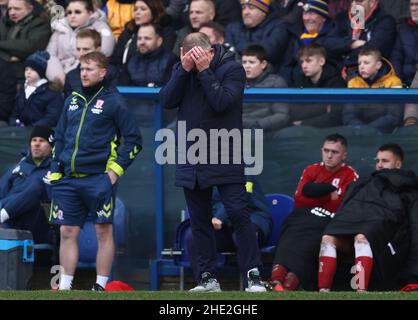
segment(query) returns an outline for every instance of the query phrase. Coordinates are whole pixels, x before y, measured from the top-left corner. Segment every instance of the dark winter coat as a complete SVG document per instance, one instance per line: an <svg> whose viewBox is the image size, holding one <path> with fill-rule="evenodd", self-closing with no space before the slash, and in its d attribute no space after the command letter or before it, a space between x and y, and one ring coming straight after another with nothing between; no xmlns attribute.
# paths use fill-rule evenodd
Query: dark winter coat
<svg viewBox="0 0 418 320"><path fill-rule="evenodd" d="M342 124L342 105L320 104L304 104L300 105L296 104L290 108L290 121L302 121L302 125L306 126L321 127L327 127L338 126ZM321 76L318 83L314 84L310 78L303 75L295 84L296 87L301 88L345 88L346 85L333 64L325 63Z"/></svg>
<svg viewBox="0 0 418 320"><path fill-rule="evenodd" d="M307 1L294 0L290 0L286 6L283 6L283 0L276 0L271 5L273 9L275 14L280 18L281 18L285 21L290 24L293 24L299 21L301 21L302 15L303 10L301 6L297 5L301 2L305 2Z"/></svg>
<svg viewBox="0 0 418 320"><path fill-rule="evenodd" d="M43 178L48 172L50 165L50 158L46 159L38 166L34 163L30 154L25 157L12 169L3 176L0 181L0 207L6 210L10 218L6 223L11 228L30 230L33 234L35 243L49 242L53 239L50 236L48 224L44 210L40 202L49 202L49 198Z"/></svg>
<svg viewBox="0 0 418 320"><path fill-rule="evenodd" d="M138 26L133 27L129 24L127 24L124 30L119 37L114 49L111 60L113 64L117 66L121 66L128 62L131 57L137 52L137 38ZM163 40L162 47L169 51L173 49L174 44L176 40L176 33L173 27L166 25L162 27L162 36ZM127 57L124 59L124 55Z"/></svg>
<svg viewBox="0 0 418 320"><path fill-rule="evenodd" d="M301 78L303 74L298 57L298 52L304 45L300 38L303 33L305 29L303 22L299 22L288 27L288 31L290 36L290 42L283 59L280 70L280 74L287 82L291 86ZM322 28L313 42L317 43L321 45L325 40L328 35L332 29L332 22L328 19L324 24L323 28ZM327 60L332 60L332 57L327 56Z"/></svg>
<svg viewBox="0 0 418 320"><path fill-rule="evenodd" d="M248 29L242 22L235 22L228 25L225 32L225 42L232 46L239 55L242 55L242 53L248 46L256 44L263 46L267 53L267 60L271 62L276 68L280 65L283 56L286 50L288 43L288 33L286 29L287 25L285 22L272 13L270 13L262 23L254 28Z"/></svg>
<svg viewBox="0 0 418 320"><path fill-rule="evenodd" d="M199 73L194 71L186 72L180 63L174 65L170 81L160 90L160 101L162 106L168 109L179 108L178 115L178 121L186 121L186 133L195 128L203 129L209 138L211 129L225 129L229 131L233 129L242 130L242 103L245 84L245 72L241 65L235 62L233 53L227 52L220 46L216 44L214 57L209 68ZM182 187L193 189L197 183L203 188L220 184L235 183L245 183L243 164L233 164L232 144L229 140L229 164L212 165L208 164L191 164L187 161L183 164L177 163L176 174L176 185ZM178 150L180 154L185 150Z"/></svg>
<svg viewBox="0 0 418 320"><path fill-rule="evenodd" d="M145 54L141 54L138 52L134 55L122 69L119 79L118 84L126 86L156 87L160 87L163 85L169 80L172 68L178 59L171 51L165 51L161 46L160 48L152 52Z"/></svg>
<svg viewBox="0 0 418 320"><path fill-rule="evenodd" d="M51 90L48 83L45 83L37 88L29 97L29 99L26 99L24 85L21 86L21 89L17 95L14 109L9 122L11 126L16 125L16 119L20 123L26 126L35 126L40 125L52 127L56 126L62 111L64 101L62 93L57 91Z"/></svg>
<svg viewBox="0 0 418 320"><path fill-rule="evenodd" d="M402 24L399 29L395 46L392 52L391 61L394 67L397 74L405 85L410 86L417 70L418 60L418 25L410 19L409 21Z"/></svg>
<svg viewBox="0 0 418 320"><path fill-rule="evenodd" d="M366 22L364 31L362 30L359 40L367 41L365 45L359 48L353 50L349 47L353 41L351 23L347 11L342 12L335 18L335 26L323 43L329 55L333 57L343 57L342 65L348 67L353 67L357 66L357 60L359 51L363 48L371 47L379 49L384 57L390 57L396 38L396 24L394 18L382 10L378 8Z"/></svg>
<svg viewBox="0 0 418 320"><path fill-rule="evenodd" d="M28 56L36 51L45 49L51 35L51 30L48 22L37 16L32 13L17 23L15 23L8 18L0 19L0 57L7 61L10 61L11 57L17 57L20 61L14 64L16 75L19 79L23 79L24 72L23 63Z"/></svg>
<svg viewBox="0 0 418 320"><path fill-rule="evenodd" d="M16 93L16 78L14 70L12 64L0 58L0 121L8 122L8 120L13 109Z"/></svg>
<svg viewBox="0 0 418 320"><path fill-rule="evenodd" d="M384 289L393 289L396 284L400 269L407 259L410 238L408 230L410 212L418 198L418 179L413 172L396 169L385 169L374 172L369 178L360 180L350 185L342 202L334 217L325 229L324 234L338 236L364 234L370 243L380 286Z"/></svg>
<svg viewBox="0 0 418 320"><path fill-rule="evenodd" d="M289 106L284 103L251 103L253 104L245 103L243 109L243 124L244 128L260 128L266 131L278 130L288 125L289 118ZM285 80L279 76L271 73L267 69L255 79L247 80L247 88L282 88L287 87Z"/></svg>

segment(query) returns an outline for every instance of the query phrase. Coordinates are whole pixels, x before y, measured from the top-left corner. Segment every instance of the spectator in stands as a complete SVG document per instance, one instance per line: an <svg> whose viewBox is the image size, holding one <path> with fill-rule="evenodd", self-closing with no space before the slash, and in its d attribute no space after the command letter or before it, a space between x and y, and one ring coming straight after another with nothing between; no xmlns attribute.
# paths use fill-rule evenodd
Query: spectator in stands
<svg viewBox="0 0 418 320"><path fill-rule="evenodd" d="M404 19L407 19L409 16L409 0L395 0L397 1L389 0L381 0L381 4L380 5L384 11L392 15L395 19L397 23L398 23Z"/></svg>
<svg viewBox="0 0 418 320"><path fill-rule="evenodd" d="M343 78L348 82L357 70L358 54L361 49L371 47L379 49L383 57L389 58L393 48L396 38L396 24L394 18L378 7L380 0L353 0L352 6L358 6L357 12L364 11L365 22L363 27L362 22L356 23L350 6L348 12L342 12L335 18L335 27L324 41L323 45L327 50L328 55L334 57L342 57L341 63L344 68Z"/></svg>
<svg viewBox="0 0 418 320"><path fill-rule="evenodd" d="M302 88L345 88L346 84L341 77L335 66L327 60L326 50L317 43L314 42L301 48L296 56L298 56L303 74L302 78L295 83L295 87ZM293 125L297 126L301 125L306 126L321 127L319 128L338 126L342 124L342 106L334 104L313 104L292 104L290 111L290 120Z"/></svg>
<svg viewBox="0 0 418 320"><path fill-rule="evenodd" d="M288 84L291 86L302 77L302 71L299 63L297 54L300 48L314 42L321 44L332 29L332 23L328 15L328 4L321 0L308 0L306 4L303 7L302 21L294 24L288 27L290 38L290 42L285 54L283 60L280 70L280 74L284 77Z"/></svg>
<svg viewBox="0 0 418 320"><path fill-rule="evenodd" d="M246 88L282 88L287 87L285 80L276 74L272 73L267 58L266 52L262 46L256 45L251 45L243 51L242 64L246 73ZM247 103L243 105L243 128L262 128L265 132L278 130L288 125L289 117L289 105L282 103Z"/></svg>
<svg viewBox="0 0 418 320"><path fill-rule="evenodd" d="M85 29L79 31L76 36L76 45L77 55L78 59L87 54L91 52L101 52L101 37L99 32L93 29ZM65 98L72 94L73 91L80 92L82 89L81 75L80 77L81 72L80 63L76 68L67 73L65 80L64 89L64 94ZM106 78L108 85L116 85L118 80L118 69L112 65L108 65L107 73L105 78Z"/></svg>
<svg viewBox="0 0 418 320"><path fill-rule="evenodd" d="M348 88L402 88L401 80L397 77L393 68L389 61L382 57L379 49L370 48L364 48L359 52L358 59L359 70L357 76L351 79L348 83ZM349 104L344 106L343 111L343 124L355 127L360 127L366 125L375 128L383 133L391 133L396 127L400 125L403 117L403 109L399 104L369 105L359 105Z"/></svg>
<svg viewBox="0 0 418 320"><path fill-rule="evenodd" d="M302 16L302 6L299 4L302 3L302 4L306 1L294 0L273 0L271 5L273 10L278 16L280 18L284 19L287 23L292 24L299 22Z"/></svg>
<svg viewBox="0 0 418 320"><path fill-rule="evenodd" d="M134 5L137 0L107 0L104 9L105 14L106 14L109 26L112 31L116 41L117 41L120 35L124 30L126 24L133 19L134 15Z"/></svg>
<svg viewBox="0 0 418 320"><path fill-rule="evenodd" d="M418 0L410 0L409 4L410 8L410 16L405 22L400 25L395 46L392 52L391 59L397 75L401 78L404 85L408 87L410 86L417 70L418 58L416 54L416 48L418 45Z"/></svg>
<svg viewBox="0 0 418 320"><path fill-rule="evenodd" d="M404 116L404 126L409 126L414 125L417 123L418 117L418 104L416 103L409 103L405 105ZM418 88L418 71L417 71L413 80L410 87L413 88Z"/></svg>
<svg viewBox="0 0 418 320"><path fill-rule="evenodd" d="M14 109L9 122L11 126L42 126L55 127L60 116L63 104L63 98L62 93L53 88L53 84L48 82L45 75L49 54L47 51L38 51L28 57L25 61L25 81L17 95Z"/></svg>
<svg viewBox="0 0 418 320"><path fill-rule="evenodd" d="M246 176L247 181L245 187L249 205L250 215L250 219L256 231L259 247L265 246L271 234L273 224L271 211L265 197L260 185L252 176ZM215 186L212 196L212 225L215 232L216 246L218 252L237 252L236 238L230 217L228 216L227 211L221 200L221 195ZM191 233L189 233L185 240L194 274L197 280L200 280L201 271L199 269L197 253L196 242Z"/></svg>
<svg viewBox="0 0 418 320"><path fill-rule="evenodd" d="M112 58L112 64L119 66L125 65L138 49L136 47L138 30L141 25L150 24L150 23L158 25L162 28L163 46L166 50L172 50L176 39L176 33L172 26L170 25L171 21L169 16L165 13L164 8L160 0L140 0L135 2L134 11L134 19L133 19L127 23L124 30L120 36L114 50Z"/></svg>
<svg viewBox="0 0 418 320"><path fill-rule="evenodd" d="M5 18L7 14L8 1L10 0L0 0L0 19Z"/></svg>
<svg viewBox="0 0 418 320"><path fill-rule="evenodd" d="M178 163L176 171L176 185L183 188L190 215L193 236L198 244L199 267L201 272L199 284L191 292L221 292L220 286L216 278L216 265L217 257L216 246L210 214L212 210L211 203L212 190L215 185L218 189L236 234L238 248L237 252L240 270L247 272L248 282L247 292L265 292L266 290L261 281L260 271L261 261L256 235L250 220L247 198L244 187L245 180L243 163L234 161L231 153L226 154L221 150L221 158L227 158L228 164L221 165L185 162L184 164ZM195 128L203 128L207 134L211 129L240 130L242 126L242 100L245 83L245 73L241 65L235 62L233 53L226 51L219 45L212 46L208 37L202 33L192 33L185 37L181 50L181 62L175 65L170 79L160 92L160 100L163 107L169 109L179 108L178 115L178 124L182 125L180 121L186 121L188 133ZM233 141L227 138L229 146L225 149L231 149ZM202 160L207 163L208 159Z"/></svg>
<svg viewBox="0 0 418 320"><path fill-rule="evenodd" d="M11 113L13 109L15 99L16 91L16 87L17 83L15 73L12 64L0 58L0 68L1 72L0 83L0 128L8 125L9 118Z"/></svg>
<svg viewBox="0 0 418 320"><path fill-rule="evenodd" d="M8 16L0 19L0 58L13 63L16 76L21 81L24 77L24 68L23 64L25 59L31 54L39 50L44 50L48 42L51 32L48 22L39 17L39 14L34 10L35 6L32 0L9 0L8 5Z"/></svg>
<svg viewBox="0 0 418 320"><path fill-rule="evenodd" d="M404 152L398 144L385 144L377 150L375 171L372 175L353 184L347 192L343 202L336 213L334 219L326 226L322 240L319 258L318 286L320 291L328 292L332 289L334 275L337 267L337 251L339 256L343 253L355 257L355 279L352 283L352 289L359 291L367 291L372 272L372 268L376 268L376 279L380 289L394 289L397 284L400 269L405 263L407 257L410 238L408 234L409 216L416 215L418 179L412 171L406 171L401 169L404 157Z"/></svg>
<svg viewBox="0 0 418 320"><path fill-rule="evenodd" d="M225 41L225 31L223 26L218 23L213 21L209 21L209 22L204 23L200 26L199 31L200 32L206 34L209 38L212 45L217 45L215 44L224 45Z"/></svg>
<svg viewBox="0 0 418 320"><path fill-rule="evenodd" d="M61 117L56 129L54 153L49 180L52 188L51 222L60 226L60 263L65 270L60 274L59 290L70 290L78 259L78 238L80 229L88 217L94 221L98 243L98 249L96 261L97 278L93 287L93 291L103 291L111 271L115 248L112 229L116 187L117 180L127 169L141 150L142 141L139 127L116 88L108 88L104 82L108 60L102 52L92 52L80 58L81 70L82 92L73 94L66 99Z"/></svg>
<svg viewBox="0 0 418 320"><path fill-rule="evenodd" d="M317 259L322 235L325 227L334 215L343 200L348 185L359 178L356 171L345 163L347 156L347 139L339 134L333 134L326 137L321 148L322 154L322 162L311 165L304 170L297 187L295 195L295 210L285 220L277 246L270 283L276 291L295 290L300 286L305 290L317 290L316 278L318 270Z"/></svg>
<svg viewBox="0 0 418 320"><path fill-rule="evenodd" d="M51 128L43 126L35 126L32 131L29 142L29 151L12 170L8 171L0 180L0 226L18 229L31 230L35 243L51 243L53 239L53 235L48 223L42 204L50 201L46 186L42 179L47 175L51 161L51 155L54 142L53 137L54 132Z"/></svg>
<svg viewBox="0 0 418 320"><path fill-rule="evenodd" d="M273 64L275 71L279 66L283 55L286 50L288 42L288 35L286 29L286 24L270 11L270 0L241 0L243 22L234 22L227 26L226 31L226 43L233 47L235 52L241 56L244 49L253 44L262 45L266 50L268 60Z"/></svg>
<svg viewBox="0 0 418 320"><path fill-rule="evenodd" d="M51 54L51 58L48 64L47 75L47 79L59 81L62 84L64 84L66 74L70 71L76 68L79 63L76 50L76 35L79 31L87 28L96 30L101 34L102 40L101 51L109 58L112 54L115 42L113 34L107 23L107 19L103 11L97 9L96 11L91 0L70 0L66 9L66 16L60 19L54 20L52 22L53 33L47 47L47 51Z"/></svg>
<svg viewBox="0 0 418 320"><path fill-rule="evenodd" d="M190 4L189 13L189 24L182 28L177 32L177 37L176 42L174 48L174 54L179 55L181 45L185 37L189 34L198 30L202 24L214 20L216 12L215 9L215 5L213 0L191 0Z"/></svg>
<svg viewBox="0 0 418 320"><path fill-rule="evenodd" d="M130 86L153 87L161 87L169 80L172 68L178 59L171 51L166 51L162 46L163 41L161 28L158 26L150 24L145 24L140 27L138 31L137 42L137 50L136 54L132 56L122 70L119 80L119 85Z"/></svg>

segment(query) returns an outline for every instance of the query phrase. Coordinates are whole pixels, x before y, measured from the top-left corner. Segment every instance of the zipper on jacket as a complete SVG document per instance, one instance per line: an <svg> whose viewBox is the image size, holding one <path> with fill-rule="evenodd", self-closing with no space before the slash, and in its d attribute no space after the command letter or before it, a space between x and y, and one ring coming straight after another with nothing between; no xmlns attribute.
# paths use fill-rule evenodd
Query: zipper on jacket
<svg viewBox="0 0 418 320"><path fill-rule="evenodd" d="M77 176L76 172L75 171L75 158L78 151L79 138L84 121L86 112L87 112L89 104L91 103L104 88L103 86L91 99L87 102L86 98L80 94L76 92L73 92L73 94L83 99L85 103L82 114L80 122L79 127L76 134L74 151L71 160L71 172Z"/></svg>

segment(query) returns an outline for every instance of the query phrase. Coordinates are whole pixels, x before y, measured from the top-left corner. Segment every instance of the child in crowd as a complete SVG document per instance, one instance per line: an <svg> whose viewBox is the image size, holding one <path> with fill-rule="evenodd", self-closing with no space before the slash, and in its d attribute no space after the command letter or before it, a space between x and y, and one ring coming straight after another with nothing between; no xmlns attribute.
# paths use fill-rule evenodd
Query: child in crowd
<svg viewBox="0 0 418 320"><path fill-rule="evenodd" d="M327 61L326 50L320 44L313 42L298 51L298 58L300 62L303 75L300 79L296 81L295 86L301 88L345 88L346 84L341 77L336 67ZM341 125L341 117L342 105L320 104L316 105L312 104L304 104L302 105L294 105L291 109L291 121L294 126L300 125L318 127L331 127Z"/></svg>
<svg viewBox="0 0 418 320"><path fill-rule="evenodd" d="M63 104L63 98L62 93L53 89L54 85L49 83L45 77L47 62L50 57L48 51L38 51L29 56L25 62L25 81L18 93L16 99L14 109L9 121L10 125L15 126L44 126L55 127L60 116Z"/></svg>
<svg viewBox="0 0 418 320"><path fill-rule="evenodd" d="M372 48L363 48L358 55L358 75L352 78L348 83L348 88L402 88L402 82L397 76L391 63L383 57L378 49ZM374 104L366 105L355 105L351 104L344 107L343 112L343 123L350 126L359 127L367 125L376 129L383 133L391 133L396 127L400 125L403 115L403 106L396 104L390 104L378 105Z"/></svg>

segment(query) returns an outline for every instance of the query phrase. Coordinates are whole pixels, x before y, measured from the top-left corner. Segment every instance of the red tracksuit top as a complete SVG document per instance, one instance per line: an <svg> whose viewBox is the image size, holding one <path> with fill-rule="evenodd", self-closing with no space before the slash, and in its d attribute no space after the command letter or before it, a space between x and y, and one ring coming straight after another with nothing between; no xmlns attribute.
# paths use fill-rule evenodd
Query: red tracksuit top
<svg viewBox="0 0 418 320"><path fill-rule="evenodd" d="M319 163L316 163L307 167L303 172L295 194L295 204L297 208L308 208L321 207L331 212L335 213L341 203L348 185L357 180L359 176L353 168L345 164L343 164L339 170L335 172L331 172L326 169L323 162ZM326 183L331 184L337 188L339 193L338 199L332 201L329 194L321 197L315 198L305 197L302 193L304 186L307 182Z"/></svg>

